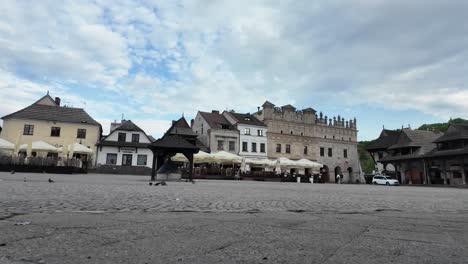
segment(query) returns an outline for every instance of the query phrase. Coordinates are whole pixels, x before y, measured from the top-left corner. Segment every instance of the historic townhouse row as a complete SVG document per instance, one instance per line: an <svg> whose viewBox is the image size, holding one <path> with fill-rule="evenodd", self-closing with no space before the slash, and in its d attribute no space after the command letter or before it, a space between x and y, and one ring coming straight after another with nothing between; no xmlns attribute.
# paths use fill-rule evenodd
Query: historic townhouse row
<svg viewBox="0 0 468 264"><path fill-rule="evenodd" d="M198 134L198 138L211 152L226 151L248 158L264 158L275 159L285 157L294 160L307 159L324 164L322 171L325 182L335 182L337 174L343 174L347 180L353 182L359 179L360 165L357 150L357 131L356 120L346 120L340 116L329 118L311 108L299 110L290 105L278 107L267 101L257 112L241 114L233 111L225 111L221 113L215 110L208 112L199 111L191 123L192 130Z"/></svg>

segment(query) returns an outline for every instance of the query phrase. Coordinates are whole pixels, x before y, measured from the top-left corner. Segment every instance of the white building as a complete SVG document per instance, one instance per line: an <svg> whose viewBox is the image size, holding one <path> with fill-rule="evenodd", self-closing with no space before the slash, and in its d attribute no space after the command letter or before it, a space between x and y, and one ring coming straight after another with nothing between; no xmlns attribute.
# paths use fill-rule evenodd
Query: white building
<svg viewBox="0 0 468 264"><path fill-rule="evenodd" d="M102 139L98 144L97 165L125 166L152 167L153 153L147 146L152 143L151 137L146 134L142 129L129 120L122 120L122 123L112 123L109 135L102 138Z"/></svg>
<svg viewBox="0 0 468 264"><path fill-rule="evenodd" d="M224 111L223 114L227 120L239 130L239 155L243 157L250 158L258 158L267 159L267 127L265 124L249 113L245 114Z"/></svg>

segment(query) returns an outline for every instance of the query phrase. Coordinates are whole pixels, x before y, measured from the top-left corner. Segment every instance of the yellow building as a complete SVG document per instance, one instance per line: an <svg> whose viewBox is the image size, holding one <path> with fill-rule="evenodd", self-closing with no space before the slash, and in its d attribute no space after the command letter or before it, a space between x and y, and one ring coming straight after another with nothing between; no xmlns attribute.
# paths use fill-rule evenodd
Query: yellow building
<svg viewBox="0 0 468 264"><path fill-rule="evenodd" d="M41 141L45 142L57 148L62 147L63 151L59 155L66 157L74 150L69 151L69 146L78 143L93 150L93 154L89 156L93 165L96 158L96 145L100 138L102 129L100 124L87 114L83 109L64 106L60 106L60 98L56 97L55 100L48 94L33 104L25 108L1 118L4 120L1 137L15 144L17 153L19 150L19 146L23 144L32 144L32 142ZM28 155L30 155L31 150L28 150Z"/></svg>

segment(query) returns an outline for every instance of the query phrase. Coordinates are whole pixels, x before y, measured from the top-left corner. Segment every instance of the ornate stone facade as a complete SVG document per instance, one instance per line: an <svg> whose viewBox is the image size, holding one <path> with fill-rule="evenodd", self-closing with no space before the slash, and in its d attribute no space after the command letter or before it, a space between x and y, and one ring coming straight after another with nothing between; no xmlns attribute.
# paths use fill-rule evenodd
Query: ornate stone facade
<svg viewBox="0 0 468 264"><path fill-rule="evenodd" d="M286 157L295 160L304 158L316 161L325 165L323 173L324 180L328 182L335 182L337 173L343 173L343 182L354 182L357 180L361 180L359 174L360 170L359 159L357 149L357 124L356 119L350 120L346 120L340 116L331 118L321 113L317 114L315 110L311 108L299 110L289 104L278 108L267 100L255 115L260 120L264 122L268 129L267 136L268 141L267 152L269 158L274 159L281 157Z"/></svg>

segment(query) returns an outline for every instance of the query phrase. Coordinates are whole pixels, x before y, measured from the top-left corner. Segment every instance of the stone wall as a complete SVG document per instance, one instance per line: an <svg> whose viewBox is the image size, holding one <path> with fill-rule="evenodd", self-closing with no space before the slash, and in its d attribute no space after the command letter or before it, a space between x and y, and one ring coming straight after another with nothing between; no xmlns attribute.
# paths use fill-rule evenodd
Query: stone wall
<svg viewBox="0 0 468 264"><path fill-rule="evenodd" d="M286 157L295 160L303 158L316 161L325 165L325 169L329 170L329 182L335 182L335 170L343 174L344 178L343 182L356 182L359 177L360 168L357 147L357 124L356 119L350 120L346 120L340 116L331 118L321 113L316 114L316 111L310 108L299 110L289 105L281 107L276 107L270 103L265 103L260 111L254 114L255 116L266 124L268 128L267 139L268 137L268 157L273 159L281 157ZM320 156L320 147L325 149L324 155ZM332 156L328 157L328 148L332 148ZM286 145L290 145L290 153L286 153ZM277 152L277 144L281 144L281 151ZM307 147L307 154L304 154L304 147ZM347 157L344 156L344 150L347 150Z"/></svg>

